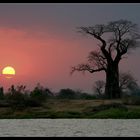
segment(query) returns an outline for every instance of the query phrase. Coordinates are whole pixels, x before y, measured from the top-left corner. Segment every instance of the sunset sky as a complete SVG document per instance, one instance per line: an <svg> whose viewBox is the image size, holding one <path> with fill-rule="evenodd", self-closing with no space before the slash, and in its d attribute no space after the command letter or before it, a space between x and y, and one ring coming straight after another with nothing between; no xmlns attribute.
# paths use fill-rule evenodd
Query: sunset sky
<svg viewBox="0 0 140 140"><path fill-rule="evenodd" d="M12 79L7 79L0 74L0 86L6 87L12 84L22 84L27 85L27 89L31 89L38 83L46 87L48 87L54 91L58 91L63 88L81 89L81 90L92 93L92 86L96 80L104 79L104 73L99 73L93 74L85 73L85 76L81 73L76 72L70 77L70 67L76 65L82 62L86 62L86 58L89 52L96 49L97 47L96 41L90 37L77 33L76 27L83 26L91 26L97 24L106 24L107 22L122 19L126 19L132 21L140 26L140 4L136 3L137 4L109 4L105 3L99 4L95 3L85 4L66 4L58 3L51 4L47 3L33 4L15 4L17 3L9 4L2 4L1 2L0 7L0 72L6 66L10 66L14 67L16 71L16 75ZM127 59L123 59L120 65L120 71L126 72L130 71L134 75L140 84L140 48L131 53Z"/></svg>

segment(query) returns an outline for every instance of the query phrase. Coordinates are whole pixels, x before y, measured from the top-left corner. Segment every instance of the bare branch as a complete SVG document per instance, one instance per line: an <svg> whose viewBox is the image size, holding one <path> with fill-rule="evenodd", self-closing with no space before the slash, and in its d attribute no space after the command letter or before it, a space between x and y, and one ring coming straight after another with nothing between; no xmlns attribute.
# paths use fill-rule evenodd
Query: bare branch
<svg viewBox="0 0 140 140"><path fill-rule="evenodd" d="M102 68L106 69L107 67L107 59L100 53L102 52L93 51L89 53L88 60L89 63L92 64L98 68Z"/></svg>
<svg viewBox="0 0 140 140"><path fill-rule="evenodd" d="M92 67L88 64L79 64L78 66L72 67L71 72L72 75L75 71L82 71L83 72L87 71L91 73L102 71L106 70L103 68L99 68L95 69L91 68Z"/></svg>
<svg viewBox="0 0 140 140"><path fill-rule="evenodd" d="M121 56L127 53L128 51L128 49L138 47L136 46L137 42L136 44L137 41L136 40L140 39L140 35L137 33L136 28L137 30L137 25L132 23L131 21L123 20L117 20L119 21L110 22L108 25L108 31L113 33L114 35L114 42L116 42L116 45L112 46L115 50L116 50L117 54L114 60L114 61L118 63L121 59ZM111 53L110 50L109 48L109 52ZM108 47L110 48L112 47ZM111 43L110 44L111 46Z"/></svg>
<svg viewBox="0 0 140 140"><path fill-rule="evenodd" d="M101 45L100 46L101 50L103 54L108 60L108 61L112 60L111 56L105 48L106 48L106 41L101 37L104 33L108 32L108 30L105 25L96 25L93 27L79 27L81 33L82 32L88 34L92 36L98 40L103 44Z"/></svg>
<svg viewBox="0 0 140 140"><path fill-rule="evenodd" d="M95 38L100 41L101 41L102 45L105 46L106 46L106 44L105 40L101 38L101 34L102 36L105 31L104 30L104 26L102 25L97 25L94 27L79 27L81 34L82 32L93 36L95 37L93 38Z"/></svg>

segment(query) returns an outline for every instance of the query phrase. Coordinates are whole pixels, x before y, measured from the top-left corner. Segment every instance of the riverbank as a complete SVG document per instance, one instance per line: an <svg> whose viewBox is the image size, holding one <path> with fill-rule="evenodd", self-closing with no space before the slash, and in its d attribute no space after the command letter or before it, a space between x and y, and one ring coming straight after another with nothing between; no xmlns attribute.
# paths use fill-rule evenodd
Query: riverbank
<svg viewBox="0 0 140 140"><path fill-rule="evenodd" d="M16 108L10 107L0 107L0 119L67 119L71 118L78 119L140 119L140 106L138 105L126 105L121 102L121 100L71 100L53 99L49 99L51 100L47 100L42 106L38 107L28 107L24 108L20 107L21 108L14 107Z"/></svg>

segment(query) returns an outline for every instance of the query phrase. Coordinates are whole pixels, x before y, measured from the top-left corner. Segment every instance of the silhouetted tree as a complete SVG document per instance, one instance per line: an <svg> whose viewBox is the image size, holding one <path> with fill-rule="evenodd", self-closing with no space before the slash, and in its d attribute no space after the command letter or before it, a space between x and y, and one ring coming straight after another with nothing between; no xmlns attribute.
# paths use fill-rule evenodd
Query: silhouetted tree
<svg viewBox="0 0 140 140"><path fill-rule="evenodd" d="M120 92L119 83L119 64L124 55L128 53L129 50L138 47L138 43L140 38L138 31L137 25L132 23L131 21L125 20L119 20L117 21L110 22L107 24L102 24L89 27L79 27L79 32L87 34L98 40L101 44L98 44L99 48L99 51L94 51L90 52L88 58L88 62L85 64L80 64L77 66L72 67L72 69L71 74L75 71L87 71L91 73L100 72L98 71L103 71L106 73L106 77L105 94L107 98L120 98L121 90Z"/></svg>

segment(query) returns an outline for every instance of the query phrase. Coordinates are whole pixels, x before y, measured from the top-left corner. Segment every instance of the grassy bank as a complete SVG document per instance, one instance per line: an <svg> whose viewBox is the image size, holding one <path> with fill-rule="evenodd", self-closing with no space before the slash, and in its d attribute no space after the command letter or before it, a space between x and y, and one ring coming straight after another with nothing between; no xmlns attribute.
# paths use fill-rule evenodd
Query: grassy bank
<svg viewBox="0 0 140 140"><path fill-rule="evenodd" d="M47 100L41 107L29 107L25 109L19 109L7 107L0 107L0 119L18 119L18 118L22 119L29 118L27 119L36 118L82 118L99 118L106 119L110 118L115 119L139 119L140 117L140 106L128 105L123 105L120 100L71 100L53 99L49 99L51 100Z"/></svg>

